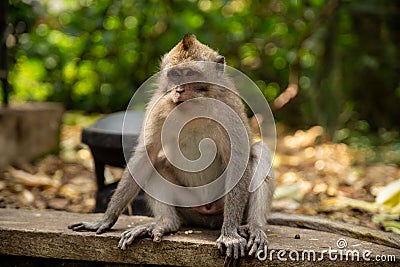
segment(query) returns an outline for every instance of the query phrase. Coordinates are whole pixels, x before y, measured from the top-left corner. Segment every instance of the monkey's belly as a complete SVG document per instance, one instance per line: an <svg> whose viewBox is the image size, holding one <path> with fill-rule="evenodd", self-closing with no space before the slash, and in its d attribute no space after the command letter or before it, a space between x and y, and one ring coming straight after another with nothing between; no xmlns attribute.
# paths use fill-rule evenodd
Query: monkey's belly
<svg viewBox="0 0 400 267"><path fill-rule="evenodd" d="M210 183L219 178L219 176L223 173L224 169L221 167L222 163L216 159L211 165L204 170L199 172L189 172L181 170L172 166L171 168L175 178L178 180L180 185L190 187L196 187L206 185Z"/></svg>
<svg viewBox="0 0 400 267"><path fill-rule="evenodd" d="M223 213L224 209L224 198L222 198L218 200L207 204L191 208L194 210L198 212L199 214L204 215L217 215Z"/></svg>
<svg viewBox="0 0 400 267"><path fill-rule="evenodd" d="M200 207L188 208L184 208L176 207L177 211L182 221L183 225L205 227L213 229L218 229L222 227L223 219L223 210L221 213L213 214L208 214L206 215L199 212L198 212L197 208L199 208Z"/></svg>

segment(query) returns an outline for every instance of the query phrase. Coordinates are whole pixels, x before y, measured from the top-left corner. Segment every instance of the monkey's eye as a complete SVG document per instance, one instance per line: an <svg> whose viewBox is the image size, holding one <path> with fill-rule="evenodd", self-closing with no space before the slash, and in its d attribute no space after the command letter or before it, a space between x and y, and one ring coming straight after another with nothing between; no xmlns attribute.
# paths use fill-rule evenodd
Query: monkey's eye
<svg viewBox="0 0 400 267"><path fill-rule="evenodd" d="M176 70L172 70L168 72L168 76L173 77L178 77L182 75Z"/></svg>
<svg viewBox="0 0 400 267"><path fill-rule="evenodd" d="M190 69L186 72L186 76L194 76L198 74L199 73Z"/></svg>

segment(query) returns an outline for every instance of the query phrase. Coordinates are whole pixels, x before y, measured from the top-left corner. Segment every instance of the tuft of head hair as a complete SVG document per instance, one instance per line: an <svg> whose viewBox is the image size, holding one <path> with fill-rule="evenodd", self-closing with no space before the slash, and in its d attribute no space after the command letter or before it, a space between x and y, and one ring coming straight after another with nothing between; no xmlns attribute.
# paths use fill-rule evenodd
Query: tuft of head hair
<svg viewBox="0 0 400 267"><path fill-rule="evenodd" d="M193 45L196 40L197 42L197 39L195 35L193 34L186 34L183 38L181 42L182 46L182 48L184 51L188 51L192 45Z"/></svg>
<svg viewBox="0 0 400 267"><path fill-rule="evenodd" d="M220 63L224 64L224 58L215 51L206 45L197 40L196 36L193 34L186 34L183 38L178 44L162 57L161 64L161 69L167 68L183 63L195 61L207 61Z"/></svg>

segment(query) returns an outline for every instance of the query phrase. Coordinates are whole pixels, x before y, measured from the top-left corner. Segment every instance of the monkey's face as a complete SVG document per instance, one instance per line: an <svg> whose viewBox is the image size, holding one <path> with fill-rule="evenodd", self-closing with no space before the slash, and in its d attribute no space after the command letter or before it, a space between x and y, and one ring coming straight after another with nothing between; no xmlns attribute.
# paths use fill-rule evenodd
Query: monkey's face
<svg viewBox="0 0 400 267"><path fill-rule="evenodd" d="M185 101L199 97L203 97L207 95L209 90L209 86L205 83L199 81L204 80L204 73L200 70L188 67L182 68L171 68L167 73L167 78L171 87L169 91L169 95L173 103L179 104Z"/></svg>
<svg viewBox="0 0 400 267"><path fill-rule="evenodd" d="M205 97L207 92L208 92L208 87L206 84L202 83L187 83L189 84L185 84L174 87L171 92L171 99L173 103L178 104L179 104L185 101L199 97Z"/></svg>

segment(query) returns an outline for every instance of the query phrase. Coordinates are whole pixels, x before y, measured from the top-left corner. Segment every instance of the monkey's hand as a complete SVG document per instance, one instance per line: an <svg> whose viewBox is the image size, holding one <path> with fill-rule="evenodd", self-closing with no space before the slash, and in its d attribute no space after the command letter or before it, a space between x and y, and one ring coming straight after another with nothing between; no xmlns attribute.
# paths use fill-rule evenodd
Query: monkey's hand
<svg viewBox="0 0 400 267"><path fill-rule="evenodd" d="M68 226L68 228L73 230L74 231L95 231L97 235L98 234L102 234L108 230L115 224L116 220L110 219L101 219L101 220L93 222L81 222L72 224Z"/></svg>
<svg viewBox="0 0 400 267"><path fill-rule="evenodd" d="M234 259L238 259L241 257L245 257L246 243L247 243L246 239L239 235L236 229L232 231L223 231L223 232L217 240L217 244L218 248L222 254L223 254L225 250L227 258L228 257L233 257Z"/></svg>
<svg viewBox="0 0 400 267"><path fill-rule="evenodd" d="M248 251L248 256L257 255L256 252L261 250L265 250L265 246L267 246L268 245L267 236L261 227L247 224L248 225L243 225L238 228L239 235L247 239L247 243L246 248L249 252Z"/></svg>
<svg viewBox="0 0 400 267"><path fill-rule="evenodd" d="M175 225L168 220L160 220L160 221L148 223L143 225L140 225L134 228L128 230L122 233L120 241L117 247L125 251L127 245L130 245L137 237L144 236L151 236L154 242L160 242L162 237L164 234L177 231L180 225Z"/></svg>

